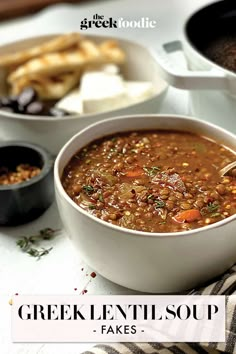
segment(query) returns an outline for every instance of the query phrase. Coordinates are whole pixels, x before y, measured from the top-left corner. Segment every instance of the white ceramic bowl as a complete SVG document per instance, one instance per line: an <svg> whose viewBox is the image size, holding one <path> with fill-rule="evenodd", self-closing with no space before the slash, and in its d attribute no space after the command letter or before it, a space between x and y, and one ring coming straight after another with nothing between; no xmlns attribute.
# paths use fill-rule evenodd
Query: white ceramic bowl
<svg viewBox="0 0 236 354"><path fill-rule="evenodd" d="M83 259L94 269L102 275L110 280L126 287L141 291L156 293L177 292L192 288L218 275L234 264L236 260L236 236L235 232L236 220L236 215L211 225L191 231L174 233L149 233L125 229L105 222L89 214L73 202L63 189L60 179L64 169L71 157L80 149L95 139L114 133L133 130L152 129L158 129L188 131L206 136L221 143L226 145L236 151L236 136L216 126L193 118L169 115L139 115L114 118L92 125L76 135L63 147L56 159L54 173L57 203L64 226L71 240L80 253Z"/></svg>
<svg viewBox="0 0 236 354"><path fill-rule="evenodd" d="M119 115L127 114L146 113L154 113L159 111L161 103L167 90L167 84L162 80L157 72L157 64L150 50L134 42L117 38L120 45L126 53L127 59L121 70L125 78L129 80L146 81L152 82L156 90L156 94L150 98L136 104L133 104L123 108L96 114L88 114L81 116L76 115L62 118L24 115L6 112L0 109L0 140L23 140L42 145L52 153L56 154L65 143L71 137L80 130L91 124L104 119ZM46 40L51 39L56 35L45 36L37 37L13 43L0 47L0 55L16 51L25 48L42 43ZM112 39L110 37L86 35L86 37L96 42L100 42L107 39ZM0 80L0 94L4 92L4 80Z"/></svg>

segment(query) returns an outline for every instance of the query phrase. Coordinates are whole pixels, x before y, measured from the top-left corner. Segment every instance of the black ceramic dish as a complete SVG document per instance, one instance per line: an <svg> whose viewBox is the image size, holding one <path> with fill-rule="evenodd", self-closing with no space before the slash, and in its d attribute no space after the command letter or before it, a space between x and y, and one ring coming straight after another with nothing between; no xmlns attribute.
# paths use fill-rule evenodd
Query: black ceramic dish
<svg viewBox="0 0 236 354"><path fill-rule="evenodd" d="M19 225L33 220L41 215L51 204L54 198L53 175L53 158L46 150L36 145L28 143L15 141L8 142L0 143L0 166L4 166L10 169L14 169L18 164L28 164L39 167L41 170L40 174L27 181L21 183L8 185L0 185L0 225Z"/></svg>

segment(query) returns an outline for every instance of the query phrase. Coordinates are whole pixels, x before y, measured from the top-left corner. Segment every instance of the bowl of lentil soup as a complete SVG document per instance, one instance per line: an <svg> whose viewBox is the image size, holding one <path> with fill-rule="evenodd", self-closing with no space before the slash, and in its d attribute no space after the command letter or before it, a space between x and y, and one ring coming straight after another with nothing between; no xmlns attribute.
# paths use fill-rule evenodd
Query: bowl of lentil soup
<svg viewBox="0 0 236 354"><path fill-rule="evenodd" d="M54 198L53 179L53 158L46 150L37 145L19 141L12 141L10 142L2 142L0 145L0 225L13 226L26 223L35 219L41 215L51 204Z"/></svg>
<svg viewBox="0 0 236 354"><path fill-rule="evenodd" d="M66 144L57 157L54 172L57 200L62 220L73 242L87 263L105 277L119 284L136 290L150 292L176 292L192 288L223 272L236 261L236 239L234 230L236 223L236 183L235 170L231 176L220 177L218 172L222 167L235 160L236 136L215 125L188 117L163 115L139 115L115 118L92 125L75 136Z"/></svg>

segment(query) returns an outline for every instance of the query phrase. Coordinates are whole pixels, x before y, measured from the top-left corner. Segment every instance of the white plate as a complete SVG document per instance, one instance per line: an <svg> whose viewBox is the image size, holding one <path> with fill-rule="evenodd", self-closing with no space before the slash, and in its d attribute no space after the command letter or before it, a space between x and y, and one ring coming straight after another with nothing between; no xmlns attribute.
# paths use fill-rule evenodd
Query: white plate
<svg viewBox="0 0 236 354"><path fill-rule="evenodd" d="M123 108L97 114L77 115L62 118L24 115L6 112L0 109L0 139L5 140L22 140L27 141L41 145L46 148L52 153L56 154L66 141L82 129L93 123L104 119L122 115L142 113L156 113L160 111L160 107L168 87L166 83L161 79L157 71L157 63L151 51L137 43L123 39L118 39L120 45L126 53L127 59L121 70L125 79L133 81L149 81L153 83L156 93L154 96L139 103L127 106ZM16 42L0 47L0 55L6 53L14 52L43 42L48 39L52 39L55 35L51 35L32 38ZM111 37L88 35L86 37L96 42L100 42L104 40L111 39ZM4 86L0 85L0 91L4 92Z"/></svg>

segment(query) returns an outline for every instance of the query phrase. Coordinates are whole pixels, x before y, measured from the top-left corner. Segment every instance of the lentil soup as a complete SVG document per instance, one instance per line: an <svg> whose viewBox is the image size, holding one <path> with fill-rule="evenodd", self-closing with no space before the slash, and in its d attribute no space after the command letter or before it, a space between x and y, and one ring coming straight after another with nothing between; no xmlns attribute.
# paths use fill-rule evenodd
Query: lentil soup
<svg viewBox="0 0 236 354"><path fill-rule="evenodd" d="M236 169L232 171L232 176L220 177L218 171L227 164L235 160L235 154L227 148L205 138L194 134L182 132L161 131L143 131L119 133L94 141L76 153L65 168L62 177L62 183L65 190L74 202L89 213L107 222L126 228L148 232L175 232L195 229L224 219L236 213Z"/></svg>

